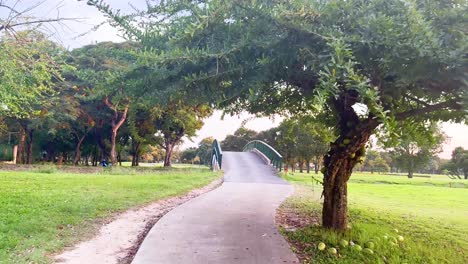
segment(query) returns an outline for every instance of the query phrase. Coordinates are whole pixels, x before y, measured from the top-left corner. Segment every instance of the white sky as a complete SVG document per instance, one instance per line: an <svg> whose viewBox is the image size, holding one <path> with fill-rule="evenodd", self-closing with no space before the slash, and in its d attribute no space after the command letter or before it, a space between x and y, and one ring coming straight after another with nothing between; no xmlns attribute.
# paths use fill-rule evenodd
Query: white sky
<svg viewBox="0 0 468 264"><path fill-rule="evenodd" d="M86 1L68 0L47 0L43 1L29 0L21 0L17 5L17 9L21 10L40 2L45 2L28 13L31 16L44 18L49 17L54 17L79 18L80 21L69 21L61 25L48 26L48 31L51 35L50 37L70 50L84 45L105 41L123 41L117 30L108 25L104 25L96 31L89 31L95 26L106 20L105 17L93 7L86 5ZM212 136L219 140L225 139L226 135L231 134L241 125L242 121L250 117L249 113L244 113L237 117L226 116L222 121L221 118L222 112L216 111L211 117L205 120L205 125L192 140L185 139L182 148L196 146L199 141L205 137ZM444 123L442 128L449 138L448 142L444 146L444 151L439 155L444 158L449 158L453 149L459 145L468 150L468 126L459 124ZM274 118L276 119L262 118L257 118L247 122L246 127L258 131L265 130L278 125L282 118ZM146 0L134 0L130 1L114 0L104 1L115 9L120 9L123 13L132 11L129 3L138 8L144 8L146 5ZM5 9L0 9L0 17L4 18L8 16ZM17 0L3 0L7 3L15 3Z"/></svg>

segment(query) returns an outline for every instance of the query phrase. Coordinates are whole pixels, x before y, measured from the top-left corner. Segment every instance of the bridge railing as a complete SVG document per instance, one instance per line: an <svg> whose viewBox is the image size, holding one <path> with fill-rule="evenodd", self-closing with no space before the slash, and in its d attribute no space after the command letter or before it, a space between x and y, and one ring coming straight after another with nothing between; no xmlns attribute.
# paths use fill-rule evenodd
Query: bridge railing
<svg viewBox="0 0 468 264"><path fill-rule="evenodd" d="M213 141L212 148L211 163L211 167L213 170L217 170L221 169L222 165L222 156L223 156L221 148L219 143L216 139Z"/></svg>
<svg viewBox="0 0 468 264"><path fill-rule="evenodd" d="M247 143L244 148L243 151L251 151L255 149L261 153L269 159L271 164L277 169L280 171L282 170L282 156L272 147L266 143L262 141L258 140L254 140Z"/></svg>

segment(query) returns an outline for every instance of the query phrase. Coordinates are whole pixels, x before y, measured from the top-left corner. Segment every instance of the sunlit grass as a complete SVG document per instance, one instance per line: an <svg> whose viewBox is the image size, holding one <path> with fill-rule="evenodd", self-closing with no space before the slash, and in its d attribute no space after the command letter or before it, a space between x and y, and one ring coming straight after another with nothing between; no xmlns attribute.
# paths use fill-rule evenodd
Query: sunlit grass
<svg viewBox="0 0 468 264"><path fill-rule="evenodd" d="M50 261L46 256L50 252L55 252L89 234L97 220L105 218L113 213L125 210L131 207L172 196L183 194L190 190L205 185L220 175L204 168L158 170L144 169L134 170L126 168L113 168L98 174L71 174L58 171L36 172L22 172L0 171L0 263L42 263Z"/></svg>
<svg viewBox="0 0 468 264"><path fill-rule="evenodd" d="M348 190L351 229L343 234L323 229L317 226L308 227L292 232L283 231L289 239L305 246L302 250L312 263L468 263L468 205L465 201L468 197L468 189L444 187L451 182L458 182L448 179L435 179L418 180L395 176L363 175L352 175ZM320 218L321 208L321 186L312 184L311 175L297 173L283 176L288 180L294 183L297 191L295 195L288 199L283 206L290 208L294 208L303 215ZM341 248L340 243L341 239L351 240L365 248L366 242L371 241L375 242L374 254L370 255L349 247ZM318 242L324 242L329 247L337 247L339 255L334 255L317 249ZM389 239L396 239L399 234L404 237L404 242L398 242L396 246L391 246ZM438 181L434 184L427 184L427 180L431 183ZM393 229L399 230L397 234Z"/></svg>

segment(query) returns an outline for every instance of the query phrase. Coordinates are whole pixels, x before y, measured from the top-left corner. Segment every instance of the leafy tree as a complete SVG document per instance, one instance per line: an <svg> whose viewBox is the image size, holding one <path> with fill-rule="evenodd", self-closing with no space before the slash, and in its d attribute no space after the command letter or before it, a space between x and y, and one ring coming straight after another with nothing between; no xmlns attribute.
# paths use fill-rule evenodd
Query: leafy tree
<svg viewBox="0 0 468 264"><path fill-rule="evenodd" d="M299 129L297 137L298 137L298 154L306 161L307 167L307 171L309 174L309 165L311 160L313 160L315 173L318 174L323 157L327 152L329 148L329 142L333 140L335 136L333 131L321 123L318 119L302 118L298 120Z"/></svg>
<svg viewBox="0 0 468 264"><path fill-rule="evenodd" d="M205 104L194 106L187 105L182 102L172 102L160 109L160 113L155 121L155 125L159 131L161 140L160 146L165 150L164 167L171 167L171 161L174 148L179 144L184 136L191 137L195 136L197 130L203 126L203 118L208 117L212 113L211 109Z"/></svg>
<svg viewBox="0 0 468 264"><path fill-rule="evenodd" d="M327 124L334 124L338 136L324 159L324 198L322 220L324 227L343 230L347 227L347 184L354 166L360 162L360 156L371 135L379 131L390 137L401 121L414 122L415 126L424 125L429 120L462 122L467 120L462 105L466 100L466 67L465 58L467 38L465 32L465 5L460 0L442 1L417 0L412 2L392 0L273 1L269 0L235 1L212 0L203 5L198 1L172 1L152 7L146 12L142 12L141 29L133 22L141 17L120 15L96 0L87 3L97 6L124 29L126 33L149 47L157 46L162 34L167 40L167 50L154 49L152 58L147 60L148 67L170 69L169 79L175 82L166 89L181 94L198 94L193 100L209 101L232 112L247 110L253 113L306 113L323 114Z"/></svg>
<svg viewBox="0 0 468 264"><path fill-rule="evenodd" d="M157 129L155 123L158 116L157 109L146 109L143 107L134 107L130 112L128 120L128 125L130 130L131 142L132 166L139 166L139 159L143 152L143 148L148 145L155 145L160 143L160 139L155 136Z"/></svg>
<svg viewBox="0 0 468 264"><path fill-rule="evenodd" d="M71 55L70 62L74 64L77 69L76 83L79 87L87 89L88 100L98 100L102 106L106 106L109 111L108 114L104 116L100 113L102 120L111 126L110 140L110 159L113 164L117 164L117 137L118 131L122 126L126 120L131 102L132 98L135 98L135 89L136 84L133 78L129 78L133 72L136 61L134 53L138 48L136 44L131 42L118 43L105 42L94 45L89 45L82 48L73 50ZM101 152L104 152L104 146L101 142ZM97 126L97 130L94 132L100 132Z"/></svg>
<svg viewBox="0 0 468 264"><path fill-rule="evenodd" d="M163 149L157 146L151 146L151 145L147 147L149 149L146 151L144 151L144 153L142 156L143 159L150 162L158 162L164 159L164 156L165 154Z"/></svg>
<svg viewBox="0 0 468 264"><path fill-rule="evenodd" d="M292 170L295 171L295 164L297 160L298 152L296 147L298 143L297 135L298 129L297 125L296 120L292 119L285 119L278 127L276 141L276 150L282 154L284 163L287 166L291 166Z"/></svg>
<svg viewBox="0 0 468 264"><path fill-rule="evenodd" d="M0 63L2 63L2 69L0 69L0 103L2 106L0 112L0 116L9 117L16 121L19 125L19 144L17 156L17 163L33 163L33 145L35 132L39 127L43 127L45 120L52 121L52 113L61 115L62 112L50 110L58 103L58 98L54 95L60 88L62 67L57 59L64 53L64 49L49 40L40 32L30 30L16 33L14 37L5 34L0 42L0 47L3 51L0 54Z"/></svg>
<svg viewBox="0 0 468 264"><path fill-rule="evenodd" d="M37 114L38 110L37 105L42 105L49 94L53 94L54 79L60 79L60 73L53 58L49 54L49 50L56 48L55 44L46 39L44 35L33 31L23 31L18 33L16 37L6 34L0 40L0 73L0 115L21 118L27 118L32 115Z"/></svg>
<svg viewBox="0 0 468 264"><path fill-rule="evenodd" d="M200 159L200 163L203 164L210 166L211 165L212 157L212 146L214 139L213 137L209 137L202 139L198 145L197 150L197 155Z"/></svg>
<svg viewBox="0 0 468 264"><path fill-rule="evenodd" d="M192 163L192 165L194 161L197 156L197 148L193 147L186 149L181 153L181 158L182 162Z"/></svg>
<svg viewBox="0 0 468 264"><path fill-rule="evenodd" d="M254 140L257 136L257 132L244 127L241 127L235 131L233 135L229 135L222 141L221 142L221 148L226 151L242 151L245 145L250 141Z"/></svg>
<svg viewBox="0 0 468 264"><path fill-rule="evenodd" d="M453 150L451 159L449 163L445 166L449 171L449 175L453 176L454 177L468 179L468 151L461 147L458 147Z"/></svg>
<svg viewBox="0 0 468 264"><path fill-rule="evenodd" d="M441 146L445 139L445 135L442 133L437 125L433 123L429 123L426 127L421 125L415 126L412 124L405 124L400 127L397 132L400 134L395 144L394 151L396 156L395 159L398 165L397 166L407 171L408 173L408 178L412 178L414 172L428 164L428 163L435 154L441 151Z"/></svg>

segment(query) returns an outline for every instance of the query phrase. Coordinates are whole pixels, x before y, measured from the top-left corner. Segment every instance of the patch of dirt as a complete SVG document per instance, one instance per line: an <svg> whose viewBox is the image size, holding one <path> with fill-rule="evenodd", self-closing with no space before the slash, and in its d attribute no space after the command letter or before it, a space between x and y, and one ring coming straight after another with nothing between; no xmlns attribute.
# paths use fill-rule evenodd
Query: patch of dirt
<svg viewBox="0 0 468 264"><path fill-rule="evenodd" d="M185 195L161 200L142 207L129 210L116 216L110 221L102 226L96 236L89 240L81 242L76 245L53 257L56 263L75 264L89 263L112 264L124 264L131 263L140 246L147 234L157 221L174 208L200 195L210 191L221 185L224 180L218 179L206 186L202 188L194 190Z"/></svg>
<svg viewBox="0 0 468 264"><path fill-rule="evenodd" d="M46 165L38 164L16 164L0 163L0 170L9 171L33 171L40 172L41 170L56 169L57 171L61 171L69 173L96 173L103 172L103 167L97 166L98 167L88 166L77 166L63 165L59 166L50 164Z"/></svg>
<svg viewBox="0 0 468 264"><path fill-rule="evenodd" d="M288 200L303 196L304 189L296 187L295 193L290 197L277 209L275 217L275 222L279 229L288 232L294 232L300 229L321 224L320 214L308 214L303 212L297 208L293 206L293 203L290 203ZM300 243L297 241L290 240L288 236L283 233L284 238L289 244L291 248L301 263L309 263L311 260L311 256L306 253L308 248L312 245Z"/></svg>
<svg viewBox="0 0 468 264"><path fill-rule="evenodd" d="M318 217L302 214L295 208L289 208L281 206L281 207L277 209L275 220L276 220L277 225L287 231L295 231L299 229L313 225L320 225L320 220Z"/></svg>

